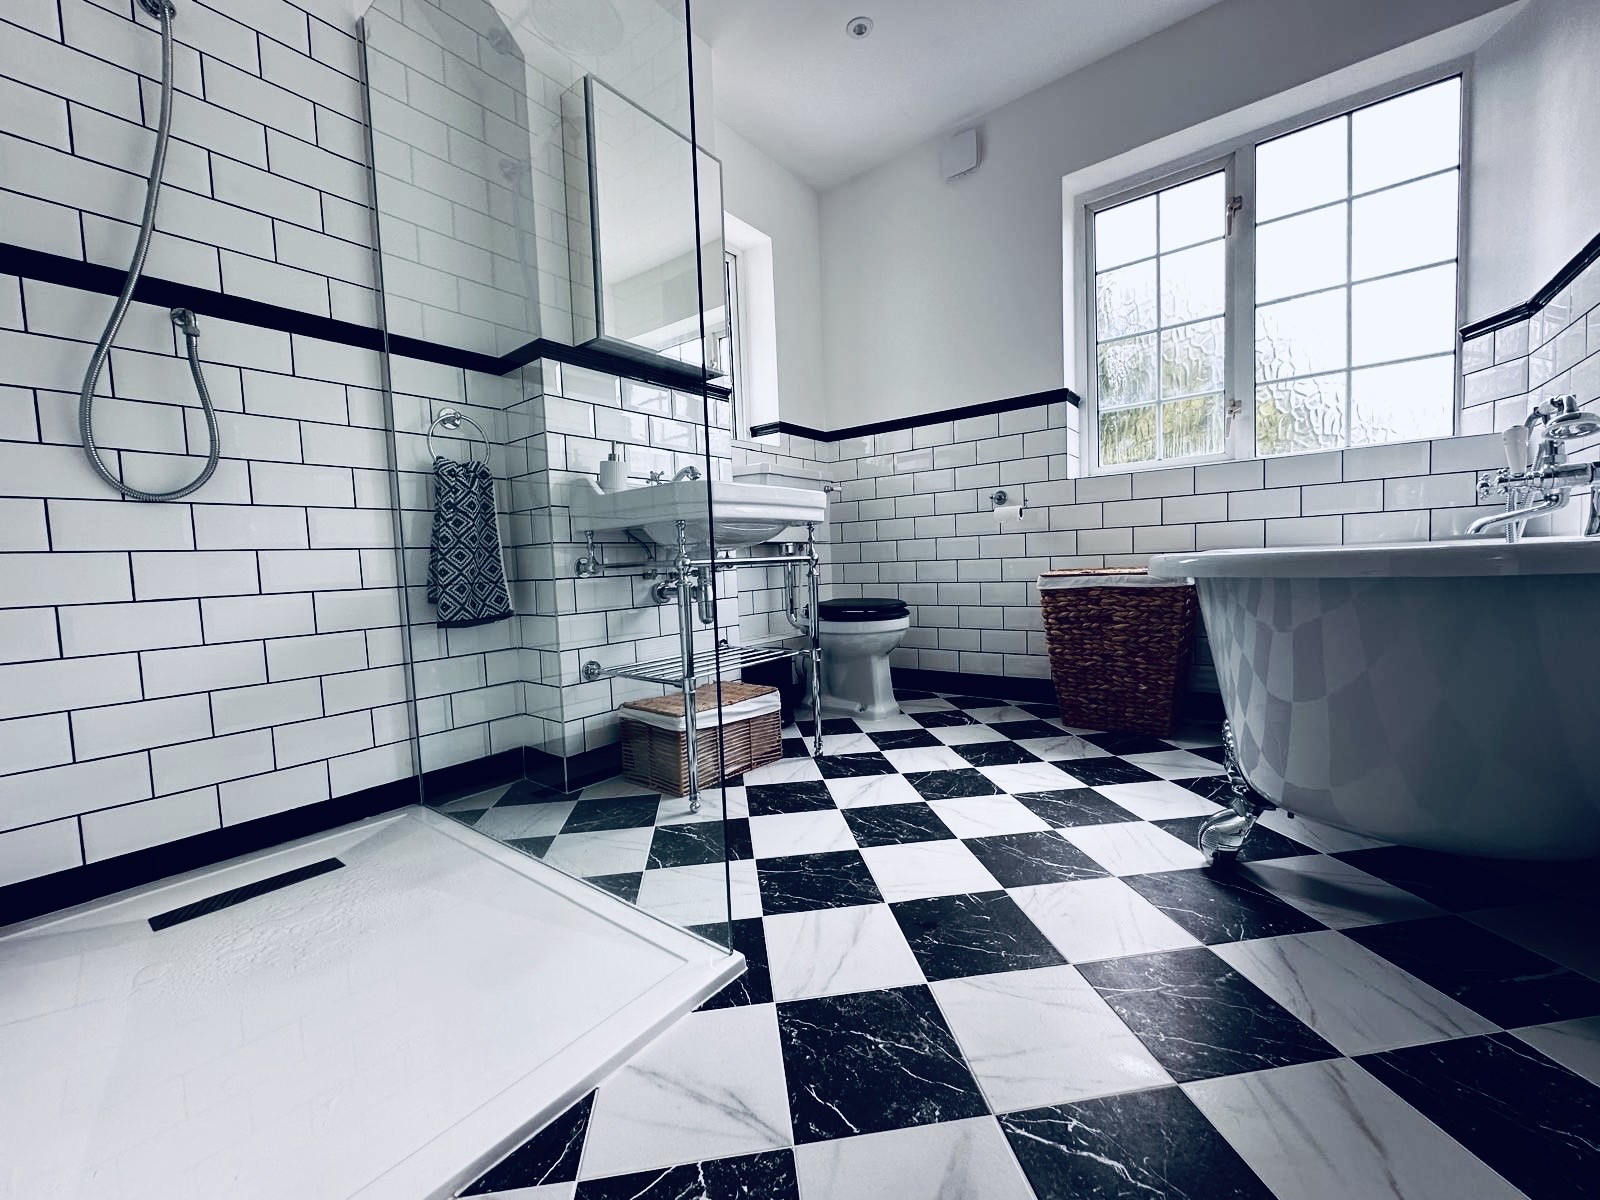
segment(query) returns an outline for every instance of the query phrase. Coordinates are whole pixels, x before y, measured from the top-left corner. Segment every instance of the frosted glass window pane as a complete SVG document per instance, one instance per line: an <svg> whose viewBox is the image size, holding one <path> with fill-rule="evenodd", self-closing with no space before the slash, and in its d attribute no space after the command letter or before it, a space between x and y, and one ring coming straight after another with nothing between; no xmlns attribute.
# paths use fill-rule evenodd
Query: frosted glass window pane
<svg viewBox="0 0 1600 1200"><path fill-rule="evenodd" d="M1156 410L1153 405L1140 408L1103 413L1100 422L1100 458L1103 465L1136 463L1154 459L1156 452Z"/></svg>
<svg viewBox="0 0 1600 1200"><path fill-rule="evenodd" d="M1452 171L1357 199L1353 205L1353 264L1355 277L1359 279L1452 259L1457 257L1457 207L1459 171Z"/></svg>
<svg viewBox="0 0 1600 1200"><path fill-rule="evenodd" d="M1346 363L1346 290L1340 289L1259 307L1256 314L1256 376L1258 381L1319 373L1344 367Z"/></svg>
<svg viewBox="0 0 1600 1200"><path fill-rule="evenodd" d="M1152 402L1156 397L1156 334L1151 334L1115 342L1101 344L1098 349L1099 401L1101 408L1106 409Z"/></svg>
<svg viewBox="0 0 1600 1200"><path fill-rule="evenodd" d="M1156 264L1154 259L1100 274L1096 281L1096 330L1099 341L1146 331L1156 328Z"/></svg>
<svg viewBox="0 0 1600 1200"><path fill-rule="evenodd" d="M1163 326L1220 314L1224 311L1226 292L1225 243L1218 241L1160 257L1161 316Z"/></svg>
<svg viewBox="0 0 1600 1200"><path fill-rule="evenodd" d="M1263 221L1347 197L1347 118L1342 116L1257 146L1257 172L1256 221Z"/></svg>
<svg viewBox="0 0 1600 1200"><path fill-rule="evenodd" d="M1455 264L1451 264L1357 285L1352 290L1352 365L1365 365L1453 350L1455 333Z"/></svg>
<svg viewBox="0 0 1600 1200"><path fill-rule="evenodd" d="M1219 318L1161 331L1161 393L1163 397L1184 396L1221 389L1224 381L1224 320Z"/></svg>
<svg viewBox="0 0 1600 1200"><path fill-rule="evenodd" d="M1346 282L1347 206L1338 204L1257 227L1256 253L1257 301L1264 302L1323 289Z"/></svg>
<svg viewBox="0 0 1600 1200"><path fill-rule="evenodd" d="M1225 236L1225 176L1219 172L1170 189L1159 194L1160 249L1164 252Z"/></svg>
<svg viewBox="0 0 1600 1200"><path fill-rule="evenodd" d="M1445 437L1453 433L1454 355L1444 355L1434 358L1356 370L1351 375L1351 445L1357 445Z"/></svg>
<svg viewBox="0 0 1600 1200"><path fill-rule="evenodd" d="M1459 165L1460 80L1456 77L1360 110L1353 114L1352 151L1354 191L1358 193Z"/></svg>
<svg viewBox="0 0 1600 1200"><path fill-rule="evenodd" d="M1153 256L1156 252L1156 197L1148 197L1096 213L1094 227L1096 270L1103 270L1139 259Z"/></svg>
<svg viewBox="0 0 1600 1200"><path fill-rule="evenodd" d="M1264 456L1337 448L1344 444L1346 383L1344 372L1271 384L1257 388L1255 413L1257 453Z"/></svg>
<svg viewBox="0 0 1600 1200"><path fill-rule="evenodd" d="M1164 458L1175 458L1220 453L1223 448L1224 423L1224 401L1221 393L1162 403L1161 410Z"/></svg>

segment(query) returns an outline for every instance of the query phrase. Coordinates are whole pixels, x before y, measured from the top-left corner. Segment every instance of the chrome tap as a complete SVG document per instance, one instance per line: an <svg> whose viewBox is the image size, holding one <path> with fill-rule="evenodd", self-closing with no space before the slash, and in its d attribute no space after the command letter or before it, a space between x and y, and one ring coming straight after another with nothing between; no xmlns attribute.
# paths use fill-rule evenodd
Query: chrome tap
<svg viewBox="0 0 1600 1200"><path fill-rule="evenodd" d="M1506 496L1506 511L1473 521L1466 531L1471 536L1503 527L1507 542L1520 541L1527 520L1566 508L1574 490L1588 488L1590 503L1584 536L1600 536L1600 474L1595 463L1568 463L1567 443L1600 432L1600 418L1580 408L1576 395L1552 397L1534 406L1522 426L1515 426L1502 433L1508 467L1480 477L1477 491L1483 500L1499 494ZM1530 445L1530 435L1537 426L1539 438Z"/></svg>

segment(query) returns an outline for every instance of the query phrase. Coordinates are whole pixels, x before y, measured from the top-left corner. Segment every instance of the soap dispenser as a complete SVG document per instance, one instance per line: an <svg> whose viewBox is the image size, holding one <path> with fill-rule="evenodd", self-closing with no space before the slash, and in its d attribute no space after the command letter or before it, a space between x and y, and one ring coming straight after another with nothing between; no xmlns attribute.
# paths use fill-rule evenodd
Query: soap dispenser
<svg viewBox="0 0 1600 1200"><path fill-rule="evenodd" d="M602 491L610 493L626 490L628 474L626 460L619 456L616 443L612 442L610 455L601 464L599 474L599 485Z"/></svg>

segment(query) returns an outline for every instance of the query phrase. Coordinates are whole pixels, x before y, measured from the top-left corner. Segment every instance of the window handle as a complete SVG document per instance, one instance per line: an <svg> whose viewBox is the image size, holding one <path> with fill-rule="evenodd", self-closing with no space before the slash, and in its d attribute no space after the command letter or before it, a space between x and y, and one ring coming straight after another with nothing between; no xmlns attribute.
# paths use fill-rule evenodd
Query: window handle
<svg viewBox="0 0 1600 1200"><path fill-rule="evenodd" d="M1242 411L1243 407L1241 402L1235 398L1228 398L1225 409L1225 415L1228 427L1230 428L1233 421Z"/></svg>
<svg viewBox="0 0 1600 1200"><path fill-rule="evenodd" d="M1226 206L1226 236L1231 236L1233 232L1235 215L1242 210L1244 203L1242 194L1229 197Z"/></svg>

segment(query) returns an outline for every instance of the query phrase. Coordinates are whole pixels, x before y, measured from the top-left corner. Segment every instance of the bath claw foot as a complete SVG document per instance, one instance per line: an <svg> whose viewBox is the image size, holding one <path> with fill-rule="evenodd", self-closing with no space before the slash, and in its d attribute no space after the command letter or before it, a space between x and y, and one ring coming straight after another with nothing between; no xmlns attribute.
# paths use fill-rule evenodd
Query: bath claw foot
<svg viewBox="0 0 1600 1200"><path fill-rule="evenodd" d="M1229 779L1232 792L1229 808L1210 817L1201 826L1197 840L1198 847L1214 867L1227 867L1236 863L1245 843L1261 814L1274 806L1251 787L1238 766L1235 743L1230 724L1225 723L1223 729L1225 752L1224 766Z"/></svg>

